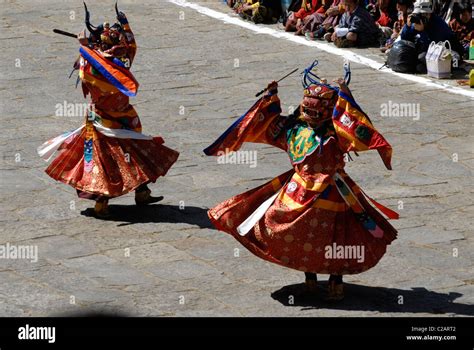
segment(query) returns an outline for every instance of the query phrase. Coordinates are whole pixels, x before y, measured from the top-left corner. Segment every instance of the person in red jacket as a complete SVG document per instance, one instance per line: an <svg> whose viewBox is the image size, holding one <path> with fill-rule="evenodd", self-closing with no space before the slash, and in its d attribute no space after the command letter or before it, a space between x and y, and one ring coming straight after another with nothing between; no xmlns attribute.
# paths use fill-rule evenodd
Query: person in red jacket
<svg viewBox="0 0 474 350"><path fill-rule="evenodd" d="M305 19L309 18L309 16L316 12L324 14L325 10L321 0L303 0L300 10L291 14L288 18L285 27L285 31L290 32L296 31L296 34L300 35L303 28L305 23Z"/></svg>

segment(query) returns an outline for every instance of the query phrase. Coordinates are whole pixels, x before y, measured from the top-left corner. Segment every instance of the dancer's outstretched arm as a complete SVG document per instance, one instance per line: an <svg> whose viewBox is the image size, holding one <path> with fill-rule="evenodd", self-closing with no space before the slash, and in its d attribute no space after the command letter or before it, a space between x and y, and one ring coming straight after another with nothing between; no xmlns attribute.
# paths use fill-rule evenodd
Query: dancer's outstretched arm
<svg viewBox="0 0 474 350"><path fill-rule="evenodd" d="M272 145L286 151L287 147L284 130L284 117L281 117L281 110L280 101L277 94L277 88L278 84L273 82L268 85L266 94L260 99L228 129L210 146L204 150L205 154L210 155L217 155L223 152L227 153L233 151L238 151L244 142L261 143Z"/></svg>

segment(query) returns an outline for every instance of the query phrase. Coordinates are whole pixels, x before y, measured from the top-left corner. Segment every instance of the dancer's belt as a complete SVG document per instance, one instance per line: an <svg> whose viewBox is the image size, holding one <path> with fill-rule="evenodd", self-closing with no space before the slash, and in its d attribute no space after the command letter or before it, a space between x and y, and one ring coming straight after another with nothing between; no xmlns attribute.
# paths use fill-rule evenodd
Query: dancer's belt
<svg viewBox="0 0 474 350"><path fill-rule="evenodd" d="M350 188L339 173L336 172L333 177L338 191L346 203L356 215L363 225L374 237L379 238L383 237L383 231L368 214ZM241 236L245 236L258 222L265 214L274 202L286 184L282 186L282 188L273 195L262 203L247 219L238 226L237 231ZM399 214L377 202L368 196L361 190L364 196L370 200L376 207L390 219L399 219Z"/></svg>
<svg viewBox="0 0 474 350"><path fill-rule="evenodd" d="M147 135L127 129L111 129L103 126L100 122L101 117L96 113L92 111L88 112L87 122L91 122L96 130L105 136L124 139L153 140L152 136ZM49 140L42 145L38 147L37 151L40 156L47 161L49 160L64 142L69 138L81 133L85 125L82 126L73 131L70 131Z"/></svg>

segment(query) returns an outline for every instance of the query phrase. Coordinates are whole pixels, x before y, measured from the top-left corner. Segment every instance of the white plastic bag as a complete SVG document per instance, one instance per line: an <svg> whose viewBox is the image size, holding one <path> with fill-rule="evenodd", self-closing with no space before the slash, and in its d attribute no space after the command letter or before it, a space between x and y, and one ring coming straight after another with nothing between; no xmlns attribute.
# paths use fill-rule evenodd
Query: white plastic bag
<svg viewBox="0 0 474 350"><path fill-rule="evenodd" d="M436 78L450 78L451 74L451 65L453 56L452 53L451 46L449 41L441 42L436 43L435 41L431 42L426 55L426 60L427 72L428 76Z"/></svg>

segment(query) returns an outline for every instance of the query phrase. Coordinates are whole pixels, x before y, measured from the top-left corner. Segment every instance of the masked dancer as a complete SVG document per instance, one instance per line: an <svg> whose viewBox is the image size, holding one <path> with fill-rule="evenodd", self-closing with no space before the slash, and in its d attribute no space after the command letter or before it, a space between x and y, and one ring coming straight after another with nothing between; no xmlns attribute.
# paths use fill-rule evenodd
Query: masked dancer
<svg viewBox="0 0 474 350"><path fill-rule="evenodd" d="M74 69L78 69L84 97L90 96L91 102L85 116L84 124L76 130L64 133L40 146L38 150L41 157L48 160L58 153L45 172L51 177L75 188L80 198L96 200L94 212L97 217L104 218L110 216L108 205L109 199L134 191L136 205L144 205L160 201L163 197L153 197L147 185L156 181L158 177L164 176L177 159L179 153L163 145L164 141L161 137L154 137L143 134L141 123L136 111L129 101L129 97L137 95L138 83L130 71L137 49L135 39L125 14L119 11L116 4L117 23L111 25L107 22L97 26L91 25L89 12L84 2L86 17L85 24L90 34L86 37L86 30L77 36L80 44L80 54Z"/></svg>
<svg viewBox="0 0 474 350"><path fill-rule="evenodd" d="M378 151L386 167L390 169L392 148L381 134L377 132L369 118L356 103L349 88L350 70L346 64L346 76L332 85L321 79L314 72L316 61L303 72L303 99L298 109L290 116L281 115L280 101L277 92L277 83L273 82L268 85L266 94L260 99L220 137L204 151L208 155L220 155L239 150L244 142L269 144L287 152L292 166L291 170L258 187L229 199L209 210L208 215L217 229L229 233L256 256L277 264L304 272L306 277L304 288L299 290L305 293L312 293L317 291L317 274L330 274L327 299L340 301L344 296L342 275L361 273L375 266L385 253L387 247L396 237L396 231L381 213L392 219L398 218L398 214L373 200L346 174L344 168L350 151L358 152L373 149Z"/></svg>

